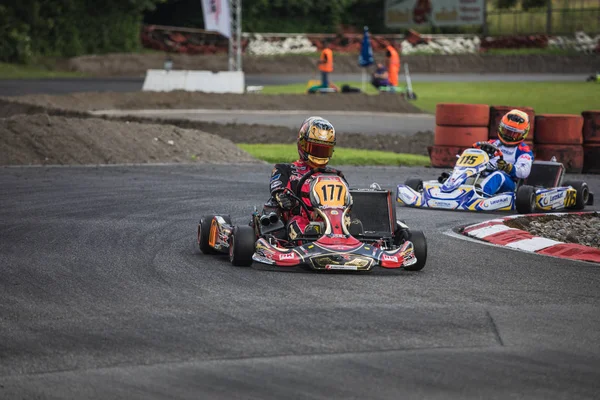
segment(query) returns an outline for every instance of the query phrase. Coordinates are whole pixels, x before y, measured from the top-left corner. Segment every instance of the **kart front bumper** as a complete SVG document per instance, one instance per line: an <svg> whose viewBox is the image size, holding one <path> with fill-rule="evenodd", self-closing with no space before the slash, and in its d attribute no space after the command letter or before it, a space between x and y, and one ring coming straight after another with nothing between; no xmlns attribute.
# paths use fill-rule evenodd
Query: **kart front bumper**
<svg viewBox="0 0 600 400"><path fill-rule="evenodd" d="M368 271L377 266L389 269L395 269L414 265L417 261L414 251L414 245L409 241L405 242L400 248L393 250L383 250L378 247L362 243L354 246L340 245L324 245L318 242L309 243L290 249L275 247L262 238L257 241L253 260L260 263L285 267L293 267L303 265L315 270L323 270Z"/></svg>

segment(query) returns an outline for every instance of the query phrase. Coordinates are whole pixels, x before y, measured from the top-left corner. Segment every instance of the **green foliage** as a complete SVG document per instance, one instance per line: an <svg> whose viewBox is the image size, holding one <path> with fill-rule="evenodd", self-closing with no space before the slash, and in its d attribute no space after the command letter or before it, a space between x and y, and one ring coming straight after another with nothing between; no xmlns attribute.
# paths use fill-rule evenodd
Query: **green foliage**
<svg viewBox="0 0 600 400"><path fill-rule="evenodd" d="M326 1L320 0L243 0L243 27L246 32L281 32L294 33L298 32L315 33L328 33L337 32L340 25L350 25L360 27L364 25L369 25L373 31L381 32L385 30L383 14L384 8L384 0L330 0Z"/></svg>
<svg viewBox="0 0 600 400"><path fill-rule="evenodd" d="M501 9L507 9L516 8L520 4L521 8L526 11L533 8L537 8L546 7L551 0L496 0L494 4L495 4L496 8Z"/></svg>
<svg viewBox="0 0 600 400"><path fill-rule="evenodd" d="M64 56L68 57L91 53L101 53L123 51L133 51L139 48L139 35L143 11L154 8L157 3L166 0L67 0L58 1L48 0L7 0L5 5L0 6L0 61L25 63L37 56Z"/></svg>
<svg viewBox="0 0 600 400"><path fill-rule="evenodd" d="M512 8L516 6L518 2L518 0L496 0L495 3L496 8L501 9L507 9Z"/></svg>
<svg viewBox="0 0 600 400"><path fill-rule="evenodd" d="M545 7L548 5L548 0L522 0L521 2L521 6L523 10L528 11L529 9Z"/></svg>

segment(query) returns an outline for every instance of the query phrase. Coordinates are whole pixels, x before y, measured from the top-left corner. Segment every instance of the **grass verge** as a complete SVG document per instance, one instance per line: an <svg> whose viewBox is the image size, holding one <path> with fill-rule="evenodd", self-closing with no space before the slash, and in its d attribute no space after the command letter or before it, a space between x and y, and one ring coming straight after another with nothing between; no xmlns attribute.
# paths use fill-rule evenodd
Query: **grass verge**
<svg viewBox="0 0 600 400"><path fill-rule="evenodd" d="M413 89L419 98L413 104L423 110L429 112L435 112L436 104L446 102L533 107L538 114L547 113L558 113L579 114L583 111L600 109L600 85L584 82L413 82ZM306 94L307 84L292 84L290 85L282 85L264 86L263 94ZM361 82L335 82L337 86L345 84L360 88ZM376 90L369 83L366 94L377 94Z"/></svg>
<svg viewBox="0 0 600 400"><path fill-rule="evenodd" d="M336 148L336 149L331 161L331 165L384 166L429 166L430 162L429 157L420 155L410 154L402 154L390 152L344 148ZM291 162L297 160L298 156L296 144L238 144L239 147L250 154L254 157L270 163L276 163Z"/></svg>
<svg viewBox="0 0 600 400"><path fill-rule="evenodd" d="M76 72L60 71L56 71L40 65L27 65L4 63L0 63L0 79L29 79L52 78L62 78L83 77L87 76L85 74Z"/></svg>

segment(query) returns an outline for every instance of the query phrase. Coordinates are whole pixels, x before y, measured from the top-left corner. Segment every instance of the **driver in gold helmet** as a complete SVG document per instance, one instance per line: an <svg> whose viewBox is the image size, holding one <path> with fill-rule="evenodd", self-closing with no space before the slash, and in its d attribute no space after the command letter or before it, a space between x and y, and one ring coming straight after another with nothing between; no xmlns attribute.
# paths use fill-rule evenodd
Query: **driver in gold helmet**
<svg viewBox="0 0 600 400"><path fill-rule="evenodd" d="M298 182L303 175L316 168L326 168L333 154L336 141L336 134L333 125L325 119L317 116L306 118L300 127L297 139L297 145L299 156L297 161L286 164L276 164L271 174L270 185L271 198L266 206L277 207L288 226L288 234L293 240L296 235L304 233L306 228L310 221L310 216L306 212L283 188L288 188L296 192ZM309 192L310 178L303 185L300 191L301 198L310 206ZM328 168L332 172L338 171Z"/></svg>

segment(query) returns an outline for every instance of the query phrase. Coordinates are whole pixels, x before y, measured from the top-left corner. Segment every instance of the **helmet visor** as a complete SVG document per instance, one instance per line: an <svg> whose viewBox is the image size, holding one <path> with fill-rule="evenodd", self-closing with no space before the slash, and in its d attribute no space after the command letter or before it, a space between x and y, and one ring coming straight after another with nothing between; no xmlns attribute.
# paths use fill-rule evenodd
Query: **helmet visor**
<svg viewBox="0 0 600 400"><path fill-rule="evenodd" d="M322 144L311 142L306 142L305 149L306 153L318 158L330 158L332 155L334 150L332 144Z"/></svg>
<svg viewBox="0 0 600 400"><path fill-rule="evenodd" d="M524 130L517 129L504 124L500 124L499 132L503 139L507 140L508 141L518 141L522 139L525 134Z"/></svg>

